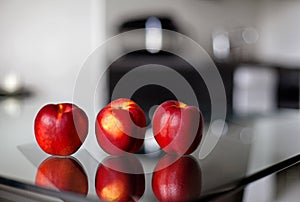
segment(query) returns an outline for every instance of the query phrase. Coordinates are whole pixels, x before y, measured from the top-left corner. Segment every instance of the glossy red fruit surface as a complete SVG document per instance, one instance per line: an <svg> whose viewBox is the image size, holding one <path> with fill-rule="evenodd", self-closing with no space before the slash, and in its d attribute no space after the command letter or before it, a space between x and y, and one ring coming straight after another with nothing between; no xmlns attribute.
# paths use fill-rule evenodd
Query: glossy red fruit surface
<svg viewBox="0 0 300 202"><path fill-rule="evenodd" d="M68 103L64 103L60 104L49 104L42 107L36 116L34 123L34 127L35 137L40 148L47 153L53 155L65 156L70 155L76 152L80 147L84 141L88 133L88 118L84 111L75 105Z"/></svg>
<svg viewBox="0 0 300 202"><path fill-rule="evenodd" d="M133 156L122 156L120 157L109 157L104 160L99 166L96 175L95 186L98 197L103 201L125 201L123 202L137 201L141 198L145 190L145 178L143 169L141 163Z"/></svg>
<svg viewBox="0 0 300 202"><path fill-rule="evenodd" d="M103 150L108 153L114 155L121 155L127 152L134 153L138 151L141 147L144 141L146 128L146 118L144 113L142 109L133 101L129 99L124 98L120 98L111 102L98 113L95 125L96 125L96 134L98 143Z"/></svg>
<svg viewBox="0 0 300 202"><path fill-rule="evenodd" d="M203 128L203 118L202 114L199 109L193 106L189 106L183 103L178 101L171 100L163 103L158 107L154 113L152 121L153 134L157 142L164 151L168 153L189 154L196 150L202 138Z"/></svg>
<svg viewBox="0 0 300 202"><path fill-rule="evenodd" d="M153 192L158 200L162 202L168 201L172 202L183 201L189 201L196 200L200 197L202 182L202 178L201 169L197 161L191 156L174 156L166 155L159 161L156 167L152 177L152 188Z"/></svg>
<svg viewBox="0 0 300 202"><path fill-rule="evenodd" d="M88 193L88 180L86 175L81 165L76 160L71 157L64 158L58 157L50 157L42 162L38 168L35 181L36 185L43 186L41 187L48 188L63 191L73 192L85 195Z"/></svg>

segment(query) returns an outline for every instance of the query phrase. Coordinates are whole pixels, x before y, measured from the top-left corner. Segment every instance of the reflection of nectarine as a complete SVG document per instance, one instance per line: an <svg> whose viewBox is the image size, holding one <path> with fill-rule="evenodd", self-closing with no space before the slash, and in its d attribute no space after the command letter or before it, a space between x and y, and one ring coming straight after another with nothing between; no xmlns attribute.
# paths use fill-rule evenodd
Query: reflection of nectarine
<svg viewBox="0 0 300 202"><path fill-rule="evenodd" d="M96 174L96 178L95 182L96 192L99 198L104 201L138 201L144 193L145 187L145 178L143 168L140 162L133 156L123 156L121 157L109 157L104 160L99 166Z"/></svg>
<svg viewBox="0 0 300 202"><path fill-rule="evenodd" d="M120 155L126 152L134 153L139 150L143 143L145 135L146 125L146 119L145 115L143 111L136 103L129 99L121 98L113 101L105 107L98 113L96 123L96 132L97 140L102 149L106 152L113 155Z"/></svg>
<svg viewBox="0 0 300 202"><path fill-rule="evenodd" d="M203 118L201 113L199 109L193 106L189 106L181 102L177 101L170 100L163 103L157 108L153 116L152 125L154 136L157 142L164 151L168 153L189 154L193 152L198 146L202 138L203 122Z"/></svg>
<svg viewBox="0 0 300 202"><path fill-rule="evenodd" d="M61 104L56 104L58 105L50 104L46 105L42 108L40 110L36 116L34 124L34 130L36 139L38 143L42 150L49 154L54 155L66 156L72 154L78 150L82 144L86 137L88 132L88 118L83 110L73 104L65 103Z"/></svg>
<svg viewBox="0 0 300 202"><path fill-rule="evenodd" d="M39 165L35 181L36 185L42 186L42 187L64 191L74 192L85 195L88 193L88 180L86 175L83 169L79 163L72 157L63 158L57 157L49 157Z"/></svg>
<svg viewBox="0 0 300 202"><path fill-rule="evenodd" d="M152 188L153 192L159 201L173 201L171 202L180 201L187 201L196 200L200 196L202 181L201 170L199 165L197 161L193 157L189 156L181 156L183 157L175 156L171 156L167 155L162 158L158 163L153 174L152 179Z"/></svg>

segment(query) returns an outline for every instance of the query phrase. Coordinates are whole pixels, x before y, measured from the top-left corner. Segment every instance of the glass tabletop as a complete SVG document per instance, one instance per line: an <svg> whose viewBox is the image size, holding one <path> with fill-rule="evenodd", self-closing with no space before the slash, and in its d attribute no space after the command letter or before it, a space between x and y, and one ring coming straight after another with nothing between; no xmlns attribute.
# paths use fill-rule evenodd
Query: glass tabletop
<svg viewBox="0 0 300 202"><path fill-rule="evenodd" d="M187 199L191 200L206 199L244 186L256 180L285 168L296 163L300 160L299 152L300 130L300 114L298 110L283 110L275 113L262 116L256 116L245 118L233 118L225 121L216 119L212 123L212 129L208 132L205 124L205 136L214 136L214 130L219 130L219 126L225 124L219 137L219 141L209 154L202 159L201 154L202 143L197 150L190 155L180 157L166 154L160 150L150 154L141 154L119 157L107 155L95 142L95 134L92 128L94 120L90 117L90 130L87 139L79 150L70 157L57 157L46 154L37 145L33 131L33 121L38 110L45 104L45 100L34 97L21 100L10 98L0 100L1 145L0 150L0 190L8 190L12 192L21 192L23 197L31 197L38 201L49 199L56 201L101 201L105 196L112 200L122 192L129 200L152 201L160 201L156 193L164 187L174 186L175 193L165 193L165 196L176 196L182 200ZM151 137L151 127L146 132ZM9 196L1 194L0 198ZM190 198L181 198L183 195Z"/></svg>

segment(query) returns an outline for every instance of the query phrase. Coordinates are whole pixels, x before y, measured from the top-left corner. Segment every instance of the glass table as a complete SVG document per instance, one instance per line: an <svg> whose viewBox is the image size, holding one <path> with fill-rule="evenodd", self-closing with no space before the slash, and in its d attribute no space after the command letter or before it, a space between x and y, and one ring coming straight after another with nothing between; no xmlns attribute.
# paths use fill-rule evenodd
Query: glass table
<svg viewBox="0 0 300 202"><path fill-rule="evenodd" d="M103 152L95 142L95 132L90 130L87 139L79 150L70 157L65 158L53 157L43 152L36 143L33 131L33 121L37 112L46 102L38 97L32 97L24 99L6 98L0 101L0 135L1 139L0 156L0 199L4 201L100 201L98 189L99 183L110 177L115 171L113 166L105 171L101 170L105 162L112 161L124 168L139 168L138 173L126 175L126 172L114 174L119 179L124 179L125 192L132 194L131 200L150 201L158 201L153 189L162 186L175 186L171 181L167 184L155 184L153 171L157 169L157 165L174 158L160 151L147 155L137 154L131 157L113 157ZM179 157L170 164L162 169L164 176L172 176L177 179L182 177L183 184L180 189L176 188L176 192L185 196L190 196L189 200L208 200L244 187L248 184L261 178L279 171L297 163L300 159L300 113L296 110L283 110L269 115L227 119L217 144L205 158L200 158L201 145L192 155ZM114 187L110 187L107 192L111 200L117 194L121 185L117 183ZM41 179L46 181L53 186L49 187L42 186ZM212 123L216 130L222 120L217 120ZM90 117L90 128L93 127L94 117ZM209 134L205 125L205 135L214 135L213 130ZM49 174L45 168L41 175L42 167L50 167ZM183 172L175 176L177 167ZM147 131L151 135L151 128ZM52 180L56 174L56 181ZM68 173L60 175L56 173Z"/></svg>

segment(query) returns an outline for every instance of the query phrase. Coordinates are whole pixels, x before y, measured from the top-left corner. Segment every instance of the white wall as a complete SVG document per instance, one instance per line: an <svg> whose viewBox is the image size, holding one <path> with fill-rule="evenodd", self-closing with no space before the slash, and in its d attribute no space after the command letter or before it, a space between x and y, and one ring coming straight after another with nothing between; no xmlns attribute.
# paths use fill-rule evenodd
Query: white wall
<svg viewBox="0 0 300 202"><path fill-rule="evenodd" d="M70 101L72 97L75 80L79 70L84 61L96 45L104 39L104 17L105 4L104 0L46 0L42 1L38 0L0 0L0 81L9 72L16 72L26 86L33 87L35 94L44 96L48 102Z"/></svg>
<svg viewBox="0 0 300 202"><path fill-rule="evenodd" d="M265 0L260 4L259 11L260 15L259 17L260 21L257 22L260 32L260 42L257 48L256 57L263 61L271 63L280 64L287 64L291 66L299 66L300 58L300 25L299 21L300 17L300 1L289 0L281 1L269 0Z"/></svg>

